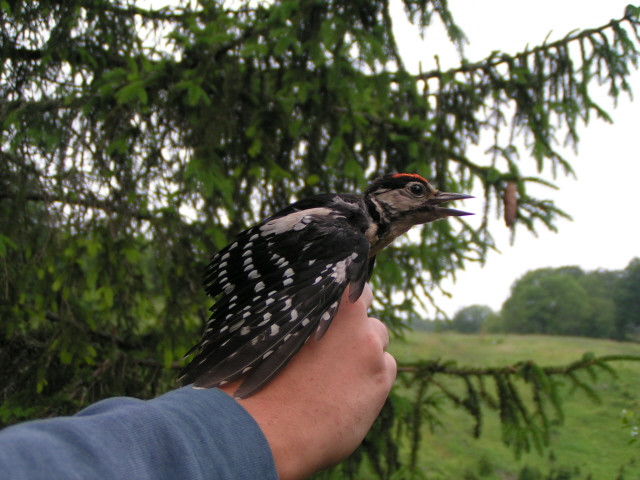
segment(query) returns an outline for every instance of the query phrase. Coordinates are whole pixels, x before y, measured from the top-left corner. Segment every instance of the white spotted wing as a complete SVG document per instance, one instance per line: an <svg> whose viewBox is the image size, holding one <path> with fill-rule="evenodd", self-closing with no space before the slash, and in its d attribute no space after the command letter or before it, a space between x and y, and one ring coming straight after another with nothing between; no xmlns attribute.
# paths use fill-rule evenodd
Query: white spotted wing
<svg viewBox="0 0 640 480"><path fill-rule="evenodd" d="M331 323L345 289L350 285L350 301L355 301L360 295L368 278L369 243L353 218L331 209L321 207L298 210L293 205L281 213L240 234L235 241L213 257L205 275L205 287L208 294L217 299L201 341L191 350L197 353L180 378L184 384L193 383L199 387L214 387L247 375L235 395L241 398L251 395L275 376L297 352L312 334L319 340Z"/></svg>

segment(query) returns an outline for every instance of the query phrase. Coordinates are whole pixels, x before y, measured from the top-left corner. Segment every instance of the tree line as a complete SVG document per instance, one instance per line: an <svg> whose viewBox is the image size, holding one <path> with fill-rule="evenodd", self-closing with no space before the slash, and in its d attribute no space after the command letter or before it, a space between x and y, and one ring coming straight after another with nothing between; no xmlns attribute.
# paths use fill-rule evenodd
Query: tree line
<svg viewBox="0 0 640 480"><path fill-rule="evenodd" d="M640 258L634 258L623 270L603 270L586 271L576 266L567 266L555 268L543 268L530 271L514 282L509 296L498 313L486 305L472 305L459 309L450 321L437 320L433 327L440 330L452 330L464 333L490 332L505 333L565 335L624 340L640 340Z"/></svg>

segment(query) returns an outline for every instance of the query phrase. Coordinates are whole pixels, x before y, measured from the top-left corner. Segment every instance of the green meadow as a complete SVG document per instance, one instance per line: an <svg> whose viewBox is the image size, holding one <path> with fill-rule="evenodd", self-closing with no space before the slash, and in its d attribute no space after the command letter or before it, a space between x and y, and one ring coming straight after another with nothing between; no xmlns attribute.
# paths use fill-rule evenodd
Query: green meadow
<svg viewBox="0 0 640 480"><path fill-rule="evenodd" d="M472 436L473 419L464 411L445 403L439 418L442 424L432 432L425 426L419 457L421 477L431 479L582 479L605 480L640 479L640 442L630 443L630 428L624 428L621 418L623 411L635 412L635 425L640 424L640 362L612 362L617 375L613 376L605 371L599 371L595 379L589 382L600 399L597 403L583 391L574 389L567 384L562 390L564 419L552 422L550 445L540 453L536 451L524 453L518 459L502 442L497 412L485 410L481 436L477 439ZM640 355L640 344L582 338L535 335L508 335L502 334L468 335L450 333L440 334L415 332L402 339L392 339L390 350L400 363L419 359L440 358L444 360L455 360L459 366L503 366L525 360L533 360L542 366L562 366L580 358L588 351L598 355L625 354ZM584 372L581 378L588 379L588 375Z"/></svg>

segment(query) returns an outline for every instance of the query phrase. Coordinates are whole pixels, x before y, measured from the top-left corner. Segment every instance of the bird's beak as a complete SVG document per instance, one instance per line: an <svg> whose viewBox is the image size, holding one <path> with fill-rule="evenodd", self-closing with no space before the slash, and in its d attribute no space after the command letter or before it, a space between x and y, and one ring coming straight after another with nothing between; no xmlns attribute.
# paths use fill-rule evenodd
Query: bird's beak
<svg viewBox="0 0 640 480"><path fill-rule="evenodd" d="M437 191L433 197L426 202L430 205L434 207L434 211L440 219L449 216L462 216L473 215L473 213L466 212L454 209L439 207L440 204L456 200L475 198L471 195Z"/></svg>

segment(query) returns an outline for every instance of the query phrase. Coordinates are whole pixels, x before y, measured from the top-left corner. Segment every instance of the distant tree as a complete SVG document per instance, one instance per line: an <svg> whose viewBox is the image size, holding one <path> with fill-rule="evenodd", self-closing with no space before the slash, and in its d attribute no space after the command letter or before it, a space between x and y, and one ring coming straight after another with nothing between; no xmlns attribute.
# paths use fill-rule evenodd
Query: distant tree
<svg viewBox="0 0 640 480"><path fill-rule="evenodd" d="M504 304L502 310L503 327L506 331L522 333L539 333L586 336L600 338L616 338L616 299L620 296L619 287L623 272L600 270L585 273L580 267L571 267L547 268L528 272L512 286L511 295Z"/></svg>
<svg viewBox="0 0 640 480"><path fill-rule="evenodd" d="M621 273L616 283L616 287L614 291L615 309L615 329L617 338L622 339L628 338L632 334L637 334L640 330L640 258L635 258L629 264Z"/></svg>
<svg viewBox="0 0 640 480"><path fill-rule="evenodd" d="M450 324L450 328L461 333L477 333L485 329L490 325L495 325L497 322L497 314L489 307L485 305L472 305L458 310L453 317Z"/></svg>
<svg viewBox="0 0 640 480"><path fill-rule="evenodd" d="M583 326L582 331L582 335L593 337L606 338L615 338L615 297L616 285L621 272L617 271L597 270L595 271L587 272L578 277L578 281L588 294L590 309L590 313Z"/></svg>
<svg viewBox="0 0 640 480"><path fill-rule="evenodd" d="M577 280L574 271L564 271L547 268L532 271L527 273L513 284L510 297L503 304L501 315L505 330L509 332L569 335L582 335L582 327L588 320L590 313L589 299L587 293Z"/></svg>

